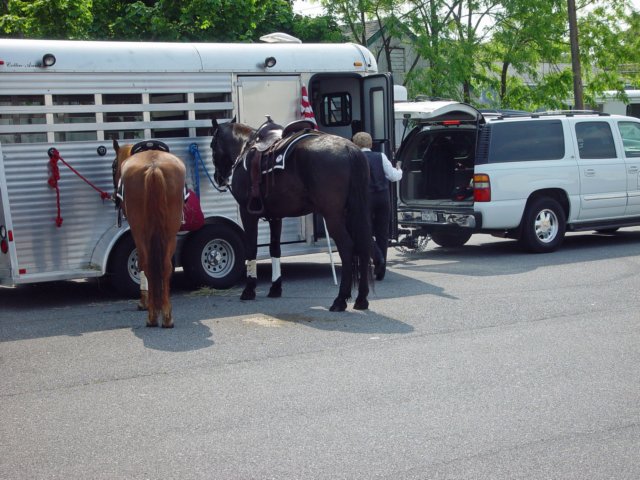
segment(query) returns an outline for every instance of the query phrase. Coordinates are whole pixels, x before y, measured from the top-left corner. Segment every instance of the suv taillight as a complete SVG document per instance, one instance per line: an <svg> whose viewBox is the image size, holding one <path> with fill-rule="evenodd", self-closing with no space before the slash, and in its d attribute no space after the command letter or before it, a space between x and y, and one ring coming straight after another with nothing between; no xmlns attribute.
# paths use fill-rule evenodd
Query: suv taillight
<svg viewBox="0 0 640 480"><path fill-rule="evenodd" d="M489 176L485 174L475 174L473 178L474 182L474 202L487 202L491 201L491 188Z"/></svg>

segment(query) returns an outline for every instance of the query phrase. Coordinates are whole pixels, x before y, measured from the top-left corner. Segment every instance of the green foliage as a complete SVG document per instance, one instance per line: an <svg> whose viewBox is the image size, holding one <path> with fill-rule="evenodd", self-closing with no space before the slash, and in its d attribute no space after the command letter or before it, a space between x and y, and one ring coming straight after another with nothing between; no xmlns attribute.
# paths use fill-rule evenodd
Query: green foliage
<svg viewBox="0 0 640 480"><path fill-rule="evenodd" d="M91 2L86 0L8 0L6 4L6 10L0 18L0 34L6 37L21 38L76 39L88 39L88 26L92 21Z"/></svg>
<svg viewBox="0 0 640 480"><path fill-rule="evenodd" d="M209 42L256 41L262 35L276 31L289 33L306 41L341 41L342 37L338 26L332 17L306 18L294 14L290 2L286 0L186 0L179 2L167 0L6 0L0 9L0 35L7 37L31 38L116 40L145 41L204 41Z"/></svg>
<svg viewBox="0 0 640 480"><path fill-rule="evenodd" d="M395 0L316 0L325 6L326 16L306 17L294 14L288 0L53 0L1 0L0 5L0 36L17 38L84 39L146 41L201 41L206 42L257 41L261 35L277 31L288 33L306 42L341 42L347 40L342 32L349 32L349 38L370 48L377 58L385 54L389 64L391 46L398 43L411 46L417 58L404 81L410 93L476 102L485 106L531 110L560 107L570 101L572 89L566 0ZM577 0L585 104L591 103L606 90L617 90L624 96L623 88L629 85L640 86L640 13L631 10L631 0ZM384 26L379 35L380 44L369 44L371 23L377 27Z"/></svg>

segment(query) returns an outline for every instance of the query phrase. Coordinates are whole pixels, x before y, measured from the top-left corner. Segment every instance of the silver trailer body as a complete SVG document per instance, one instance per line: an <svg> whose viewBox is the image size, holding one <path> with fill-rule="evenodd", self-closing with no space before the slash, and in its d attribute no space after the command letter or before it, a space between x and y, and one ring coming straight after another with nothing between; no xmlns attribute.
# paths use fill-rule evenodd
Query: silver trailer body
<svg viewBox="0 0 640 480"><path fill-rule="evenodd" d="M181 266L185 250L196 243L203 250L192 256L201 259L201 280L211 278L211 286L226 288L238 281L239 263L243 263L243 246L237 245L242 233L237 204L229 193L220 193L209 183L213 170L210 147L210 129L212 116L223 122L234 117L257 128L268 114L281 125L300 118L301 87L306 86L321 130L350 138L354 127L369 131L385 151L392 152L393 112L393 91L389 76L376 75L376 62L368 49L352 44L193 44L14 40L0 39L0 234L4 235L0 261L0 285L103 276L126 267L133 287L137 281L135 256L116 256L114 252L130 237L127 224L117 227L113 202L101 199L99 194L64 165L60 165L60 207L63 224L56 227L57 204L55 190L49 186L49 148L57 149L61 157L101 190L112 192L113 137L122 144L160 138L187 166L190 187L198 190L211 241L189 241L199 232L181 233L176 263ZM310 253L326 248L326 239L317 218L311 216L287 219L283 222L283 255ZM268 257L268 226L264 222L259 231L260 258ZM195 143L203 164L190 152ZM218 264L214 256L222 256L227 265ZM272 67L265 64L270 56L276 63Z"/></svg>

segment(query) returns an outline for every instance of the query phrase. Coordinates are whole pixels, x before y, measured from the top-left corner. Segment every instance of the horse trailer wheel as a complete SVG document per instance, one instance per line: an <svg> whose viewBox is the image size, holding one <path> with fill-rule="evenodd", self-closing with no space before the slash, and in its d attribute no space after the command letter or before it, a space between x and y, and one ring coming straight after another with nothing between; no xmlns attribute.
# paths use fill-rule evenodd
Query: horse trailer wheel
<svg viewBox="0 0 640 480"><path fill-rule="evenodd" d="M222 224L210 224L191 234L183 249L182 258L183 268L190 282L197 286L206 286L217 289L227 289L237 284L243 276L245 259L244 244L241 236L230 227Z"/></svg>
<svg viewBox="0 0 640 480"><path fill-rule="evenodd" d="M131 235L125 235L118 243L112 251L110 255L108 272L110 276L110 282L113 288L121 295L130 298L134 298L140 295L140 278L138 264L138 256L134 241Z"/></svg>
<svg viewBox="0 0 640 480"><path fill-rule="evenodd" d="M546 253L551 252L557 249L563 241L566 229L565 213L560 204L553 198L542 198L534 199L524 213L520 241L524 248L535 253Z"/></svg>
<svg viewBox="0 0 640 480"><path fill-rule="evenodd" d="M471 232L463 231L453 232L435 231L430 234L432 241L438 245L442 247L461 247L470 239L472 234Z"/></svg>

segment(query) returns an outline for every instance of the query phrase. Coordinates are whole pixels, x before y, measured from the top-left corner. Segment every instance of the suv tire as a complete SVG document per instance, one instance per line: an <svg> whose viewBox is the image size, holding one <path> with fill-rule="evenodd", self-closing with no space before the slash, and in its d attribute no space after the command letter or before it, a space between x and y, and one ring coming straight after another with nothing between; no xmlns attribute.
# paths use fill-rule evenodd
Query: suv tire
<svg viewBox="0 0 640 480"><path fill-rule="evenodd" d="M566 230L566 220L565 213L561 205L555 199L547 197L533 199L526 209L522 220L520 242L523 247L528 250L535 253L548 253L557 249L563 241Z"/></svg>
<svg viewBox="0 0 640 480"><path fill-rule="evenodd" d="M464 245L470 238L472 234L471 232L462 231L454 232L445 232L440 231L431 233L431 238L433 242L442 247L460 247Z"/></svg>

